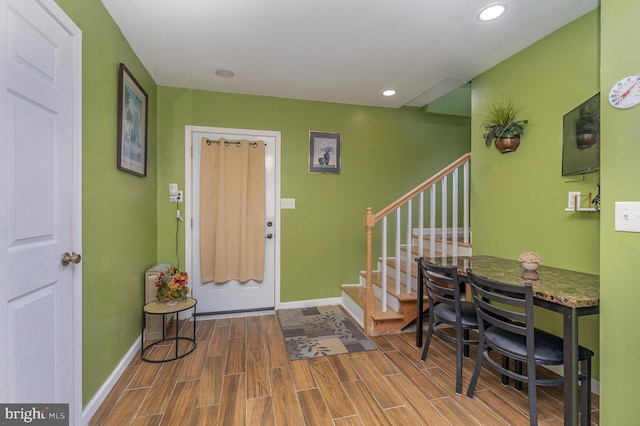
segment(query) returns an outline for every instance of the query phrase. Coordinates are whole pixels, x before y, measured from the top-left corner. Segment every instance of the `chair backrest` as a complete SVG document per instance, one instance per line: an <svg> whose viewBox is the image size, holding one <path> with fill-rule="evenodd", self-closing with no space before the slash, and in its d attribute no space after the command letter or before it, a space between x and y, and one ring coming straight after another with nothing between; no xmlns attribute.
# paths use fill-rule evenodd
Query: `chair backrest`
<svg viewBox="0 0 640 426"><path fill-rule="evenodd" d="M521 285L509 284L493 280L474 274L471 269L467 269L467 275L471 288L474 302L481 328L491 325L510 332L525 336L527 340L527 349L533 353L534 337L533 296L532 285L528 283Z"/></svg>
<svg viewBox="0 0 640 426"><path fill-rule="evenodd" d="M460 284L458 274L457 266L445 266L432 263L427 261L422 256L419 260L419 266L422 270L423 282L427 289L427 293L430 300L430 304L439 303L444 303L452 306L456 308L456 313L459 313L459 303L461 299L460 290Z"/></svg>

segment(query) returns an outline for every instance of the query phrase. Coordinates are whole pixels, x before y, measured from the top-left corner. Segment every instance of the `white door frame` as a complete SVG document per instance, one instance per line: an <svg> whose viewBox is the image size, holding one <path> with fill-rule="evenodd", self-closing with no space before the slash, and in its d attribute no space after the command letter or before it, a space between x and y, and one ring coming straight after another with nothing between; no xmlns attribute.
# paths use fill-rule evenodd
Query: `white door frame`
<svg viewBox="0 0 640 426"><path fill-rule="evenodd" d="M193 207L190 200L193 200L192 169L193 171L192 141L193 133L199 132L204 133L230 133L243 134L255 136L267 135L275 138L275 153L276 157L275 178L275 203L276 207L275 212L275 222L278 228L280 229L281 170L281 133L277 131L226 128L202 126L193 126L189 125L185 127L185 198L190 201L185 203L185 265L192 265L193 259L192 245L193 243L192 226L193 214ZM280 306L280 234L278 231L275 238L274 293L274 302L276 311Z"/></svg>
<svg viewBox="0 0 640 426"><path fill-rule="evenodd" d="M71 248L74 252L82 253L82 33L80 29L66 14L54 0L30 0L37 4L60 25L60 27L70 35L73 46L71 59L73 72L73 105L71 114L72 120L72 188L67 189L72 191L71 224ZM73 288L73 329L71 333L73 340L72 354L73 358L73 372L57 371L56 375L73 375L72 384L72 398L69 409L70 421L76 424L82 423L82 263L73 266L72 282ZM0 259L0 266L4 263L5 259ZM3 201L2 206L6 206Z"/></svg>

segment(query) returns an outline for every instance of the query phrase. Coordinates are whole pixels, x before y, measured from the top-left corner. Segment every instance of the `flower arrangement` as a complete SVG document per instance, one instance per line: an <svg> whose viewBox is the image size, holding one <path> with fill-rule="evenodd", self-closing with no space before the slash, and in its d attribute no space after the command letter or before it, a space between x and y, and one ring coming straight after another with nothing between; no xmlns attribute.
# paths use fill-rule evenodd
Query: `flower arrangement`
<svg viewBox="0 0 640 426"><path fill-rule="evenodd" d="M542 259L540 255L535 252L531 252L527 251L529 252L524 252L519 256L519 260L520 262L531 263L541 264L542 263Z"/></svg>
<svg viewBox="0 0 640 426"><path fill-rule="evenodd" d="M165 272L161 272L156 278L155 283L157 290L156 296L158 300L168 300L185 299L190 290L188 286L188 274L185 272L170 266Z"/></svg>
<svg viewBox="0 0 640 426"><path fill-rule="evenodd" d="M534 252L524 252L519 256L519 260L522 264L523 268L527 271L535 271L542 262L542 258L538 253Z"/></svg>

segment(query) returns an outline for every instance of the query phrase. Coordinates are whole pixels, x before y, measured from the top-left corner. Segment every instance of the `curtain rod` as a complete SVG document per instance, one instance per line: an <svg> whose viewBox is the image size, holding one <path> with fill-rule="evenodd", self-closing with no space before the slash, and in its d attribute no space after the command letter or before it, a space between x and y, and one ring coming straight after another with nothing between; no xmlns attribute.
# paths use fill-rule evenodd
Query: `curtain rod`
<svg viewBox="0 0 640 426"><path fill-rule="evenodd" d="M238 147L242 146L240 141L233 141L225 140L224 145L228 146L232 143L233 143ZM213 143L219 144L221 140L213 140L207 139L206 143L208 144L206 145L210 145ZM255 142L248 141L255 149L259 145ZM263 142L266 147L267 143Z"/></svg>

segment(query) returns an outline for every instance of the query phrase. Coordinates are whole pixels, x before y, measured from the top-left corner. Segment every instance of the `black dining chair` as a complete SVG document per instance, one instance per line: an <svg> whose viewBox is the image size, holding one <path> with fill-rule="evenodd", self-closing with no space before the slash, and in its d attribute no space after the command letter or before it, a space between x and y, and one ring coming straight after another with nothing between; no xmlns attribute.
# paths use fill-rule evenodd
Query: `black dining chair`
<svg viewBox="0 0 640 426"><path fill-rule="evenodd" d="M479 321L479 349L475 369L466 395L472 399L481 370L483 359L498 372L519 382L526 382L528 386L530 425L537 425L537 386L558 386L563 384L563 378L538 378L536 374L536 365L563 365L563 342L561 338L534 327L533 284L516 285L499 282L475 274L468 268L467 273ZM594 354L591 350L580 346L578 352L578 358L580 362L580 396L581 424L590 425L591 406L591 359ZM506 364L501 365L489 356L494 349L500 355L516 360L516 371L511 371ZM526 375L522 374L521 364L526 365Z"/></svg>
<svg viewBox="0 0 640 426"><path fill-rule="evenodd" d="M422 284L426 287L429 302L427 339L423 350L421 360L426 360L433 333L445 340L456 342L456 394L462 394L462 368L463 356L469 358L469 345L478 344L478 340L470 340L470 330L478 329L478 322L475 308L472 302L462 300L457 268L456 266L449 267L431 263L420 257L418 262L422 279ZM441 325L455 328L455 335L453 336L442 329Z"/></svg>

